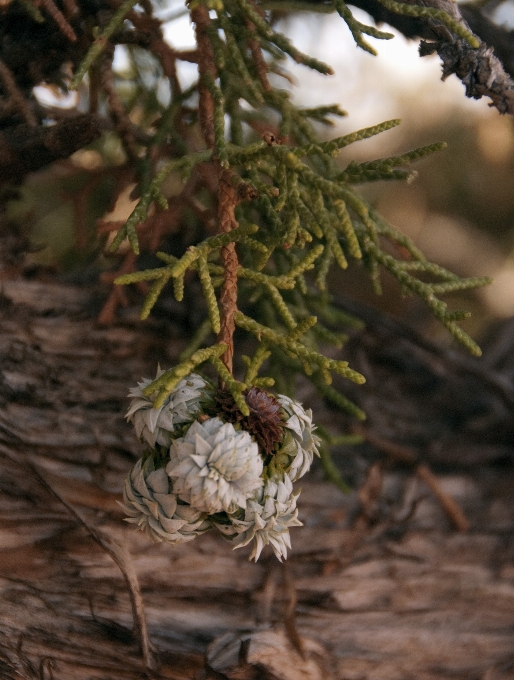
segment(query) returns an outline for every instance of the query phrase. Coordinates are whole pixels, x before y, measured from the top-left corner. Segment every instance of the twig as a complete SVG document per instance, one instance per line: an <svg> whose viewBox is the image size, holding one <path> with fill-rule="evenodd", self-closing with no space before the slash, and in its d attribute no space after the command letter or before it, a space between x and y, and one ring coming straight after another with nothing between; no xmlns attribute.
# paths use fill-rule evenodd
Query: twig
<svg viewBox="0 0 514 680"><path fill-rule="evenodd" d="M220 359L232 374L234 347L233 337L235 329L235 314L237 310L237 271L239 266L235 243L231 243L221 249L221 259L224 270L224 279L220 295L221 319L221 329L216 340L220 343L226 343L227 349ZM227 170L221 170L219 182L218 217L218 227L219 233L227 233L237 227L234 211L236 204L236 192L230 180L231 172Z"/></svg>
<svg viewBox="0 0 514 680"><path fill-rule="evenodd" d="M127 16L141 35L147 35L148 43L147 49L155 54L160 60L164 73L170 82L173 98L180 95L181 90L176 68L176 60L180 58L179 53L168 44L164 39L162 28L162 22L151 15L151 5L147 13L143 16L133 11ZM187 57L183 60L196 62L197 59ZM197 51L191 50L186 54L194 55ZM129 35L134 34L131 31Z"/></svg>
<svg viewBox="0 0 514 680"><path fill-rule="evenodd" d="M216 146L215 123L215 101L211 90L206 84L207 79L214 83L217 77L214 52L208 33L210 25L210 18L206 5L198 5L191 11L191 17L196 26L196 35L198 48L199 82L199 117L206 145L213 150ZM234 242L222 248L220 254L224 272L224 280L220 294L221 320L221 328L216 342L226 344L227 348L220 359L232 375L234 347L233 338L235 327L234 317L237 310L237 278L238 260ZM237 203L235 188L231 182L232 173L228 169L223 169L219 168L218 191L218 233L228 233L238 226L233 212Z"/></svg>
<svg viewBox="0 0 514 680"><path fill-rule="evenodd" d="M176 51L175 54L176 59L187 62L192 63L198 63L198 51L195 49L191 49L193 50Z"/></svg>
<svg viewBox="0 0 514 680"><path fill-rule="evenodd" d="M420 55L424 56L437 51L443 63L443 80L453 73L462 80L468 97L479 99L483 96L489 97L500 113L514 114L514 81L506 71L501 62L493 52L494 43L501 38L494 36L491 45L491 32L483 30L486 24L473 21L473 29L482 40L477 50L464 40L456 39L441 23L428 18L405 16L389 10L378 0L352 0L352 5L364 10L373 17L376 23L384 22L396 28L408 38L418 37L428 41L420 44ZM457 4L451 0L417 0L408 4L443 10L466 29L470 30ZM281 6L287 11L292 7L287 0L280 0L273 3L274 8ZM308 4L315 8L320 6L319 2L312 0ZM502 61L506 60L503 55L510 52L502 51ZM464 15L469 18L469 11ZM511 55L513 50L509 47Z"/></svg>
<svg viewBox="0 0 514 680"><path fill-rule="evenodd" d="M378 504L383 484L383 472L381 463L375 463L368 468L365 481L358 491L358 496L361 506L361 516L365 521L367 525L378 517Z"/></svg>
<svg viewBox="0 0 514 680"><path fill-rule="evenodd" d="M475 34L480 36L483 41L489 46L494 48L495 53L502 63L506 71L514 78L514 49L513 38L514 32L503 26L499 25L494 22L483 13L479 3L468 2L464 4L459 3L459 9L465 20Z"/></svg>
<svg viewBox="0 0 514 680"><path fill-rule="evenodd" d="M412 447L404 446L381 437L359 424L352 424L352 432L362 436L368 443L382 451L391 458L400 462L409 463L415 463L418 458L416 451Z"/></svg>
<svg viewBox="0 0 514 680"><path fill-rule="evenodd" d="M81 114L58 121L55 125L32 127L26 123L6 128L0 132L0 181L14 182L24 177L27 173L35 171L56 160L66 158L93 141L99 137L101 132L97 117L89 114Z"/></svg>
<svg viewBox="0 0 514 680"><path fill-rule="evenodd" d="M101 275L101 279L102 283L111 284L112 287L108 298L104 304L97 318L97 322L101 325L111 325L114 321L115 312L119 305L126 306L128 302L124 289L120 286L113 285L113 281L117 276L135 271L136 255L129 249L120 268L115 273L107 272Z"/></svg>
<svg viewBox="0 0 514 680"><path fill-rule="evenodd" d="M137 575L132 561L125 545L120 544L112 538L104 534L86 520L78 510L64 499L61 495L46 479L42 472L29 462L27 463L37 478L48 490L86 529L98 545L108 553L120 570L127 585L131 602L134 625L134 633L139 641L145 666L149 670L153 669L154 663L151 644L149 639L143 601Z"/></svg>
<svg viewBox="0 0 514 680"><path fill-rule="evenodd" d="M296 623L296 614L297 594L290 568L288 563L284 562L282 566L282 571L285 588L285 592L288 598L287 602L284 609L284 623L287 636L292 645L298 652L303 660L306 661L306 651L302 640L297 630Z"/></svg>
<svg viewBox="0 0 514 680"><path fill-rule="evenodd" d="M100 73L101 85L107 96L109 107L109 111L114 121L115 129L121 139L127 153L130 159L135 162L138 158L132 126L122 102L119 97L114 84L114 74L112 70L112 61L114 54L114 49L111 47L104 56L100 68Z"/></svg>
<svg viewBox="0 0 514 680"><path fill-rule="evenodd" d="M63 5L67 18L72 18L78 15L80 11L75 1L76 0L63 0Z"/></svg>
<svg viewBox="0 0 514 680"><path fill-rule="evenodd" d="M483 96L488 96L500 113L514 115L514 82L504 70L500 61L495 55L492 48L482 43L478 50L473 49L462 40L449 43L445 42L421 42L420 47L420 55L425 56L437 51L443 63L443 80L453 74L457 75L466 87L466 96L470 98L479 99Z"/></svg>
<svg viewBox="0 0 514 680"><path fill-rule="evenodd" d="M271 85L268 79L268 75L269 68L263 56L261 47L256 39L253 38L248 40L248 43L254 62L259 80L265 92L271 91ZM250 31L255 35L257 35L257 33L254 25L248 18L246 22ZM252 2L256 11L261 12L260 8Z"/></svg>
<svg viewBox="0 0 514 680"><path fill-rule="evenodd" d="M211 22L208 11L205 5L199 3L191 12L191 18L196 27L196 37L198 49L198 60L200 80L198 89L199 93L199 114L200 122L205 141L209 149L213 149L215 145L214 112L214 100L211 93L203 81L202 76L209 75L214 82L217 77L213 48L208 36L208 32Z"/></svg>
<svg viewBox="0 0 514 680"><path fill-rule="evenodd" d="M88 244L87 215L88 201L99 183L104 177L99 173L93 176L78 190L63 190L62 193L64 200L70 200L73 206L75 239L75 246L79 252L84 252Z"/></svg>
<svg viewBox="0 0 514 680"><path fill-rule="evenodd" d="M107 46L111 37L123 22L129 12L138 0L125 0L116 11L100 36L97 37L87 53L69 84L69 89L76 89L84 76L91 67L95 61Z"/></svg>
<svg viewBox="0 0 514 680"><path fill-rule="evenodd" d="M0 78L8 95L18 111L25 119L28 124L32 127L38 127L38 122L34 113L31 109L28 102L18 87L15 79L11 71L4 62L0 60Z"/></svg>
<svg viewBox="0 0 514 680"><path fill-rule="evenodd" d="M52 0L40 0L40 2L58 26L64 35L72 42L76 42L77 36L65 17Z"/></svg>
<svg viewBox="0 0 514 680"><path fill-rule="evenodd" d="M252 599L257 600L257 613L256 618L259 624L270 624L272 616L272 606L275 598L277 587L278 565L274 560L268 559L267 562L264 582L261 588L252 595Z"/></svg>
<svg viewBox="0 0 514 680"><path fill-rule="evenodd" d="M436 477L426 465L419 465L416 470L417 475L422 479L436 497L450 520L458 531L465 532L469 530L470 524L462 510L456 501L449 495L442 490Z"/></svg>

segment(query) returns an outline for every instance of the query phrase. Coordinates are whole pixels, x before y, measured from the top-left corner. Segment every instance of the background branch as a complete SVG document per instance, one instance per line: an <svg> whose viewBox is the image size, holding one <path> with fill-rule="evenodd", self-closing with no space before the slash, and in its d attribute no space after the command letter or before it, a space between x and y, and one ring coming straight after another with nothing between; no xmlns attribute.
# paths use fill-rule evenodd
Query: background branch
<svg viewBox="0 0 514 680"><path fill-rule="evenodd" d="M514 81L512 77L514 70L514 43L510 38L510 33L487 19L481 10L471 5L458 5L450 0L420 0L411 4L443 10L453 18L480 38L481 43L478 49L471 48L467 42L454 36L441 24L435 20L396 14L385 7L377 0L352 0L350 4L367 12L378 24L387 23L395 28L408 38L421 38L420 55L423 56L437 52L442 61L443 80L454 73L462 81L466 88L466 96L477 99L483 96L489 97L500 113L514 114ZM282 6L289 11L296 4L286 0L274 0L270 6L276 9ZM326 1L308 0L303 6L318 6L326 8L330 6Z"/></svg>

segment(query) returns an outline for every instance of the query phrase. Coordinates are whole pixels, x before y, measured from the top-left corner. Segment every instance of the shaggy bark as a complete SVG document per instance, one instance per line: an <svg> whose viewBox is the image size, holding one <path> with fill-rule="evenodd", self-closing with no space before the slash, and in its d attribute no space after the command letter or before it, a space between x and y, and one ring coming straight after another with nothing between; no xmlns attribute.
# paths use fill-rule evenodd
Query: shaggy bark
<svg viewBox="0 0 514 680"><path fill-rule="evenodd" d="M468 533L454 533L440 505L421 479L403 468L383 473L383 465L374 466L359 494L344 497L315 472L304 484L299 504L304 527L292 532L293 550L285 571L271 556L251 565L244 549L232 552L220 537L211 532L180 548L149 544L144 535L125 523L118 504L124 476L141 451L123 417L127 389L143 376L153 375L157 360L169 365L180 346L167 347L160 338L170 336L154 325L141 326L129 312L118 326L100 328L91 320L100 306L90 292L77 288L18 280L3 282L0 346L0 676L5 679L102 680L213 677L293 680L399 678L433 680L447 677L507 680L514 669L514 504L512 498L512 468L481 467L437 477L440 488L457 500L472 525ZM333 415L306 395L321 421L333 420Z"/></svg>

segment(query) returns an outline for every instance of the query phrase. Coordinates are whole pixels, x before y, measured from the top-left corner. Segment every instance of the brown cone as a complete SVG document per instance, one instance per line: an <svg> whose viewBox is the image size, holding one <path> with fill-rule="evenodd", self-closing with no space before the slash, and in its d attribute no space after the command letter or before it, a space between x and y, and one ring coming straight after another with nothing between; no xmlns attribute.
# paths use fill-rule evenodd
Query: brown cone
<svg viewBox="0 0 514 680"><path fill-rule="evenodd" d="M237 406L230 392L226 389L218 391L215 397L216 404L212 409L212 415L218 416L224 421L234 424L239 423L243 429L253 435L265 456L272 456L275 451L275 445L283 439L283 427L284 423L281 406L274 396L264 390L257 387L253 387L242 393L251 413L245 417Z"/></svg>

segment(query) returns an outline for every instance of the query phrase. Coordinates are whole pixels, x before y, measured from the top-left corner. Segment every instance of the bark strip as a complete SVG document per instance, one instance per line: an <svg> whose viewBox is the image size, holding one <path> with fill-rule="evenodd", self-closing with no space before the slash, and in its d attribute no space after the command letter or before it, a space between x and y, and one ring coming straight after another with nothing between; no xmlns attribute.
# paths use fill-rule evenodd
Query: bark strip
<svg viewBox="0 0 514 680"><path fill-rule="evenodd" d="M199 116L201 128L208 148L214 148L215 144L214 119L214 100L209 90L202 81L202 76L209 75L216 81L217 75L213 48L208 36L208 30L210 23L210 19L208 11L205 5L200 5L191 10L191 18L196 27L196 37L198 49L199 85Z"/></svg>
<svg viewBox="0 0 514 680"><path fill-rule="evenodd" d="M221 329L217 339L218 343L227 343L227 349L221 359L231 374L233 366L234 343L233 338L235 328L235 314L237 310L237 278L238 260L235 243L231 243L221 249L221 256L222 264L225 270L224 280L220 295L221 319ZM234 211L237 202L235 190L230 180L231 172L227 170L222 170L220 176L219 183L218 228L220 233L228 233L237 226Z"/></svg>
<svg viewBox="0 0 514 680"><path fill-rule="evenodd" d="M199 118L205 141L209 148L215 149L214 101L212 94L202 81L203 76L208 75L215 81L218 77L213 48L208 35L210 20L207 8L202 5L192 10L191 17L196 26L196 36L198 48L199 84ZM233 337L235 329L234 317L237 310L237 277L238 261L235 244L231 243L221 249L221 261L225 271L219 302L221 310L221 329L216 341L227 344L227 350L220 358L232 375L234 347ZM221 168L218 162L214 163L219 174L218 187L218 233L228 233L237 226L234 211L237 201L236 192L231 181L232 172Z"/></svg>

